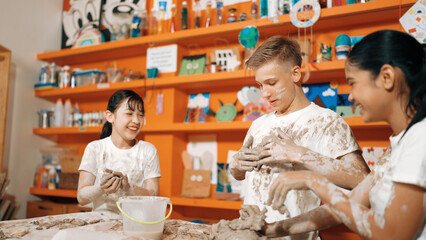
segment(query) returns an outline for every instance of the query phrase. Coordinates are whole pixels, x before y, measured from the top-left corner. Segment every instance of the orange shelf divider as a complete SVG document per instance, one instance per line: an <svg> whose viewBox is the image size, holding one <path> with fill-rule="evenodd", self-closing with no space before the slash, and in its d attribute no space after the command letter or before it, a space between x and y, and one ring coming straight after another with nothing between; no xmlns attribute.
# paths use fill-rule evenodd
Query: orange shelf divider
<svg viewBox="0 0 426 240"><path fill-rule="evenodd" d="M69 198L76 198L77 196L77 190L58 189L51 190L43 188L32 187L31 189L30 187L30 194L42 196L62 197Z"/></svg>

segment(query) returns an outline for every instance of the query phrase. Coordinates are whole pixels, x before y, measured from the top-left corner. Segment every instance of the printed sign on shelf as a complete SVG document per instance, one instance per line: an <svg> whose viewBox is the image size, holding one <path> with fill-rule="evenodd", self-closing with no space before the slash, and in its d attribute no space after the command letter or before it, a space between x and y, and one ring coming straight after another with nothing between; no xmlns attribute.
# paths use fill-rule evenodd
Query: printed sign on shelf
<svg viewBox="0 0 426 240"><path fill-rule="evenodd" d="M162 73L176 72L177 70L178 47L177 44L172 44L172 45L150 48L147 49L147 58L146 67L147 69L154 68L158 68L159 72Z"/></svg>

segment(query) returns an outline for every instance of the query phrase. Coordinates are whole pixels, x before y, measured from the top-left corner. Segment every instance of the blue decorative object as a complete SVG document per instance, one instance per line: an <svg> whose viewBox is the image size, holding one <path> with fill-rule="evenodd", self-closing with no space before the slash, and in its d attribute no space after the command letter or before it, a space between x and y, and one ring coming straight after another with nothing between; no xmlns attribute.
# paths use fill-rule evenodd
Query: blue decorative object
<svg viewBox="0 0 426 240"><path fill-rule="evenodd" d="M259 33L258 29L254 26L248 26L246 27L240 31L239 37L239 41L241 45L245 48L250 49L255 47L258 42L259 38Z"/></svg>
<svg viewBox="0 0 426 240"><path fill-rule="evenodd" d="M337 60L345 60L347 57L351 48L351 40L349 36L345 34L342 34L337 37L335 41L336 56Z"/></svg>

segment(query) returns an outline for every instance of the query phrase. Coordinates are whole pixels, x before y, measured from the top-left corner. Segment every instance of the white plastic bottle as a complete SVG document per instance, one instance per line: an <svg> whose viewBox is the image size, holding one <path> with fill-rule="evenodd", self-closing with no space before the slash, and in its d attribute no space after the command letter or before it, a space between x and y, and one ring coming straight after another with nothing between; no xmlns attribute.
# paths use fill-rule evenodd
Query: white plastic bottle
<svg viewBox="0 0 426 240"><path fill-rule="evenodd" d="M54 126L57 127L62 127L64 122L63 120L64 116L64 112L62 100L63 99L59 98L56 103L54 115Z"/></svg>
<svg viewBox="0 0 426 240"><path fill-rule="evenodd" d="M73 110L72 108L70 99L66 99L65 101L64 110L64 127L72 127L73 115Z"/></svg>

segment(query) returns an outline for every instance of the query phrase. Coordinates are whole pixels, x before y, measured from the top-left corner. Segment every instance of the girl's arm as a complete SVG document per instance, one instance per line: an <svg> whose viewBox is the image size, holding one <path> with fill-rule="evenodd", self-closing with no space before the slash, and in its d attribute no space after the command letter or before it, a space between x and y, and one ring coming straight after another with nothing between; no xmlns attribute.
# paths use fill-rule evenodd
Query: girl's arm
<svg viewBox="0 0 426 240"><path fill-rule="evenodd" d="M101 196L104 192L101 188L100 185L94 186L96 176L89 172L81 170L79 174L78 190L77 195L77 199L80 205L85 205L89 203L90 203L95 199Z"/></svg>
<svg viewBox="0 0 426 240"><path fill-rule="evenodd" d="M140 196L158 196L159 192L159 178L151 178L144 180L143 187L133 186L130 191L132 191L130 193L131 195Z"/></svg>
<svg viewBox="0 0 426 240"><path fill-rule="evenodd" d="M311 189L322 199L341 220L345 225L362 236L367 239L412 239L416 234L419 227L422 222L424 213L423 206L423 200L424 190L420 187L411 184L395 183L393 195L385 209L383 215L356 201L343 193L338 187L334 185L327 179L319 174L307 171L281 173L271 187L269 203L271 203L273 208L276 209L283 204L287 192L292 189Z"/></svg>
<svg viewBox="0 0 426 240"><path fill-rule="evenodd" d="M328 204L325 204L308 212L304 213L292 218L276 222L270 224L266 224L262 230L263 234L269 237L276 237L306 233L317 230L323 230L342 223L338 216L333 213ZM373 177L373 173L370 173L365 180L361 182L358 186L351 191L350 196L354 200L365 206L369 206L368 192L371 187Z"/></svg>

